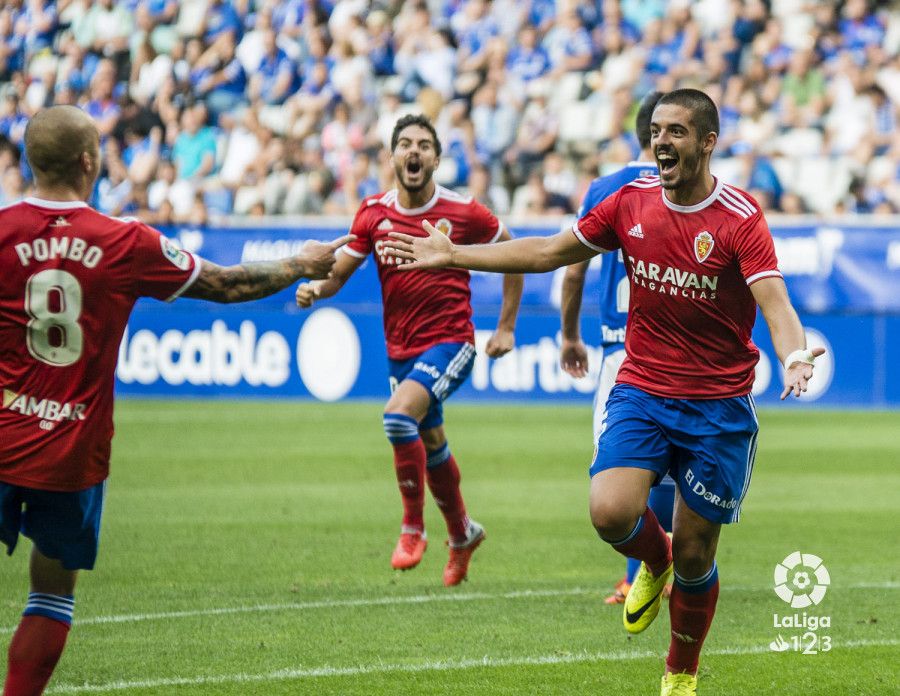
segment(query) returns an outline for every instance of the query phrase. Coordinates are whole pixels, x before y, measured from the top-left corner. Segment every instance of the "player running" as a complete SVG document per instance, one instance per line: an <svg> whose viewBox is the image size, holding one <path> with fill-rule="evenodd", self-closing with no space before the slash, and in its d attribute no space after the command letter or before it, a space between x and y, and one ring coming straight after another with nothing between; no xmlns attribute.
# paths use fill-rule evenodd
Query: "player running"
<svg viewBox="0 0 900 696"><path fill-rule="evenodd" d="M606 412L606 403L625 355L625 330L630 292L627 273L621 251L603 257L600 273L600 317L603 354L593 406L593 443L597 442ZM590 260L566 267L562 286L560 363L565 372L578 379L586 376L589 368L587 351L580 334L580 311L585 279ZM637 179L659 175L650 148L650 122L653 110L662 93L654 91L641 101L636 120L636 133L641 149L640 160L632 162L615 173L595 179L589 187L578 213L579 218L623 186ZM675 483L667 473L662 481L651 489L648 504L667 533L671 533ZM604 602L610 605L623 603L640 566L640 560L628 557L625 574ZM663 592L664 598L670 594L671 586L667 585Z"/></svg>
<svg viewBox="0 0 900 696"><path fill-rule="evenodd" d="M181 296L236 303L267 296L304 277L325 278L334 264L334 251L351 236L326 244L310 242L301 255L275 262L219 267L176 248L157 231L137 221L115 219L96 212L86 204L100 168L99 134L91 118L76 107L56 106L36 113L25 129L25 153L35 175L37 197L0 209L0 379L2 390L0 428L0 539L12 554L20 533L34 541L30 562L30 591L24 613L9 647L4 696L33 696L42 693L63 651L74 611L74 590L79 569L92 569L95 563L113 430L113 385L119 345L133 304L141 295L169 301Z"/></svg>
<svg viewBox="0 0 900 696"><path fill-rule="evenodd" d="M435 184L431 177L440 161L441 147L432 124L422 115L409 115L398 120L392 133L391 150L398 188L363 200L350 229L358 239L342 249L330 279L299 285L296 295L298 306L308 308L317 300L334 296L370 253L374 253L382 289L385 335L389 360L391 394L383 413L383 428L393 448L395 469L404 510L400 536L390 560L393 569L408 570L419 564L428 545L423 516L425 481L445 519L449 536L449 559L442 576L445 586L456 586L466 578L471 555L486 537L482 526L468 517L460 489L460 471L449 448L443 426L442 403L464 382L474 365L475 353L468 271L452 269L435 272L399 273L402 261L384 252L389 233L419 231L424 220L432 220L440 234L460 245L487 243L512 239L508 231L484 205ZM522 290L522 277L508 275L504 281L502 308L496 330L486 346L487 356L499 357L513 349L515 322Z"/></svg>
<svg viewBox="0 0 900 696"><path fill-rule="evenodd" d="M643 561L624 605L623 621L631 634L645 630L658 614L663 588L675 570L670 605L671 639L660 691L663 696L695 694L700 651L714 616L719 587L715 555L721 525L737 521L752 473L758 427L751 391L759 351L750 339L758 303L765 317L778 355L785 367L783 398L806 391L816 357L825 349L807 350L803 327L791 304L776 259L772 238L760 207L749 195L713 177L708 166L719 132L718 111L709 96L695 89L679 89L662 96L654 110L651 125L651 147L661 176L637 179L594 207L570 229L550 237L530 237L492 246L457 247L426 222L424 235L395 233L387 252L414 263L402 268L452 267L501 272L545 272L621 247L631 283L625 359L611 394L591 470L590 516L599 535L623 555ZM649 490L669 471L677 484L672 542L647 504Z"/></svg>

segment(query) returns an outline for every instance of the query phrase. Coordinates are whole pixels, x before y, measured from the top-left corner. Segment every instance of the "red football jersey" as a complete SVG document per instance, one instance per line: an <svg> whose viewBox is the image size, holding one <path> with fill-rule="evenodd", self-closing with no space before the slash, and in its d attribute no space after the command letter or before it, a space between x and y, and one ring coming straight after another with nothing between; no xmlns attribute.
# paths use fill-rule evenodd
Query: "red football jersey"
<svg viewBox="0 0 900 696"><path fill-rule="evenodd" d="M631 294L626 335L626 358L616 379L658 396L677 398L722 398L750 393L759 352L750 338L757 307L749 286L763 278L780 276L770 230L756 201L745 192L718 181L709 198L693 206L679 206L666 199L657 176L633 181L599 204L578 221L572 230L581 242L598 251L621 248L631 282Z"/></svg>
<svg viewBox="0 0 900 696"><path fill-rule="evenodd" d="M492 243L499 238L503 230L502 223L482 204L438 185L429 203L415 209L405 209L399 205L397 189L370 197L363 201L355 217L350 231L358 238L341 250L361 259L373 251L382 288L384 330L389 358L404 360L419 354L433 345L444 342L474 342L468 270L450 269L402 271L397 267L406 261L385 254L382 247L390 232L395 231L415 236L425 236L421 221L428 221L457 244Z"/></svg>
<svg viewBox="0 0 900 696"><path fill-rule="evenodd" d="M137 221L110 218L79 202L59 202L30 199L0 210L0 387L3 396L0 411L0 482L53 491L77 491L97 484L107 477L113 426L113 387L119 346L132 306L140 295L171 301L187 289L199 273L200 260L178 249L157 231Z"/></svg>

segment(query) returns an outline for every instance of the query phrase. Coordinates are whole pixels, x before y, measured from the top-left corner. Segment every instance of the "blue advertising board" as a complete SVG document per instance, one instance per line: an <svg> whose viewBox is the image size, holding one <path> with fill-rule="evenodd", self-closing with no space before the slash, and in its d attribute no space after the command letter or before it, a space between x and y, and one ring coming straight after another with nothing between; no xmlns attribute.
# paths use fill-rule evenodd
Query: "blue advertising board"
<svg viewBox="0 0 900 696"><path fill-rule="evenodd" d="M347 398L386 398L388 391L386 356L382 330L380 289L373 264L367 260L337 296L304 312L293 306L293 287L263 301L246 305L226 306L181 299L169 308L149 299L138 302L120 349L116 391L122 395L148 396L263 397L312 398L329 401ZM824 345L829 353L819 361L811 392L792 404L805 405L875 407L900 406L900 377L888 371L888 346L900 344L900 229L896 227L799 225L794 227L772 226L780 265L812 345ZM593 373L581 380L573 380L558 367L559 297L562 272L528 276L516 333L516 350L498 361L491 361L480 351L472 375L454 398L473 400L562 400L590 402L597 376ZM221 265L280 257L296 252L307 238L333 239L346 229L346 222L336 225L167 231L180 244ZM491 274L472 274L477 342L482 348L493 328L502 294L502 277ZM776 403L781 389L780 366L761 318L753 335L761 353L754 393L761 404ZM590 298L595 294L600 257L589 271L583 308L583 334L591 349L591 366L598 367L601 354L596 308ZM513 227L516 234L549 234L559 228Z"/></svg>

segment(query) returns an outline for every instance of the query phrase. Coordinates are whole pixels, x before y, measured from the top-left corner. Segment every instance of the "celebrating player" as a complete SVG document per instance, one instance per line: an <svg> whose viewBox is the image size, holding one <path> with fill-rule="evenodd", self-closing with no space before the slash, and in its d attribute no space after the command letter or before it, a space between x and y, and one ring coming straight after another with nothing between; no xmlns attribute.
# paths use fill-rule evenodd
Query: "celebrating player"
<svg viewBox="0 0 900 696"><path fill-rule="evenodd" d="M489 247L457 246L425 222L425 234L393 233L387 252L412 264L401 267L413 270L444 267L503 272L544 272L620 248L632 283L625 357L610 395L591 471L590 512L597 533L623 555L643 561L624 604L623 620L629 633L644 631L658 614L663 588L675 570L670 605L671 639L661 689L662 695L696 694L698 657L714 615L719 586L715 555L721 524L737 521L752 473L758 427L751 391L759 351L750 339L758 303L785 371L782 398L806 391L816 357L825 349L807 350L803 328L791 304L775 256L773 241L760 207L749 195L713 177L708 166L719 132L718 112L710 97L696 89L678 89L661 97L651 119L651 147L660 176L639 178L592 208L570 229L550 237L524 238ZM677 483L672 542L647 504L649 490L669 471Z"/></svg>
<svg viewBox="0 0 900 696"><path fill-rule="evenodd" d="M442 578L446 586L458 585L466 578L471 555L486 537L482 526L468 517L460 489L460 471L449 448L443 426L442 402L462 384L473 368L475 353L468 271L451 269L438 272L399 273L402 261L383 252L390 231L419 231L424 220L433 220L439 234L462 245L510 240L509 232L484 205L435 184L431 177L440 161L441 147L432 124L422 115L409 115L398 120L392 133L391 150L398 188L363 200L350 230L358 239L344 248L329 279L300 285L295 296L300 307L310 307L314 301L335 295L370 252L374 254L382 287L385 332L389 361L391 394L383 413L384 430L393 448L395 469L404 510L400 536L391 558L392 568L404 570L418 566L428 545L423 518L425 480L446 521L449 537L449 559ZM513 349L515 321L522 290L522 276L507 276L504 281L503 302L497 328L486 347L487 356L498 357Z"/></svg>
<svg viewBox="0 0 900 696"><path fill-rule="evenodd" d="M629 296L629 282L621 251L603 257L600 275L601 296L600 301L601 340L603 354L593 406L593 443L597 441L606 412L606 403L625 355L625 333ZM590 260L566 267L562 287L560 364L567 373L576 378L586 377L589 368L587 351L580 335L580 310L585 278ZM654 92L645 97L638 110L636 121L636 134L641 148L640 159L612 174L595 179L590 185L578 213L579 218L623 186L635 180L658 174L650 147L650 122L653 110L662 93ZM651 489L648 504L667 533L671 533L675 483L667 473L662 481ZM628 557L625 576L615 585L612 594L605 599L606 604L622 604L640 567L640 560ZM663 595L667 597L672 587L667 585Z"/></svg>
<svg viewBox="0 0 900 696"><path fill-rule="evenodd" d="M310 242L301 255L275 262L220 267L180 250L154 230L137 221L113 219L95 211L86 204L100 168L99 134L91 118L75 107L57 106L36 113L25 129L25 152L35 176L37 196L0 210L0 382L3 386L0 433L0 538L12 554L20 533L34 541L30 562L30 591L24 613L9 647L4 696L32 696L42 693L64 648L74 609L74 591L78 570L94 568L113 430L113 382L119 346L132 306L140 295L171 301L182 295L222 302L239 302L264 297L292 284L300 277L325 278L335 263L335 249L353 238L348 236L329 244Z"/></svg>

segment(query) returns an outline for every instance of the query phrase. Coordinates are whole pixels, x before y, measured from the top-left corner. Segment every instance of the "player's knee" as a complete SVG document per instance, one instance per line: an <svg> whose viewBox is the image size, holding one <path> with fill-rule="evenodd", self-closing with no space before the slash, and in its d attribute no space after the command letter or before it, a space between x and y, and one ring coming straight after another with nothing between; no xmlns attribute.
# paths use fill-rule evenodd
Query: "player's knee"
<svg viewBox="0 0 900 696"><path fill-rule="evenodd" d="M590 509L591 521L601 538L608 540L620 539L625 536L633 529L641 513L627 505L623 505L616 499L600 496L594 496L591 500Z"/></svg>
<svg viewBox="0 0 900 696"><path fill-rule="evenodd" d="M385 434L392 445L404 444L419 439L418 421L414 418L404 413L390 412L383 413L383 426Z"/></svg>
<svg viewBox="0 0 900 696"><path fill-rule="evenodd" d="M420 430L420 435L427 452L431 453L435 453L445 448L449 451L447 440L441 427Z"/></svg>
<svg viewBox="0 0 900 696"><path fill-rule="evenodd" d="M673 557L676 571L681 576L687 578L701 577L711 569L715 558L716 543L701 535L676 535L673 539Z"/></svg>

